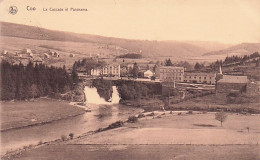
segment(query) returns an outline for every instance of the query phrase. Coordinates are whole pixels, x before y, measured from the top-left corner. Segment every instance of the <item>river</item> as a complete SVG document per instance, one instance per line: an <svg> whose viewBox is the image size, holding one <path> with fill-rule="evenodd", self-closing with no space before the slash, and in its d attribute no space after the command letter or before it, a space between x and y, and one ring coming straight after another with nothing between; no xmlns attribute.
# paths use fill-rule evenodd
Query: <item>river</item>
<svg viewBox="0 0 260 160"><path fill-rule="evenodd" d="M103 128L116 121L121 120L126 120L129 116L139 114L142 110L142 109L126 106L118 104L120 98L119 97L117 92L116 87L113 87L113 93L110 102L103 101L97 93L95 88L91 88L85 87L85 93L87 101L86 108L91 110L91 112L86 112L85 114L65 119L42 125L19 129L15 129L4 132L1 132L1 144L3 148L1 150L1 155L5 154L7 150L8 151L12 150L16 150L25 146L33 145L37 144L41 141L43 142L56 140L61 138L61 135L65 135L67 136L71 133L73 133L75 137L88 132L96 130L99 128Z"/></svg>

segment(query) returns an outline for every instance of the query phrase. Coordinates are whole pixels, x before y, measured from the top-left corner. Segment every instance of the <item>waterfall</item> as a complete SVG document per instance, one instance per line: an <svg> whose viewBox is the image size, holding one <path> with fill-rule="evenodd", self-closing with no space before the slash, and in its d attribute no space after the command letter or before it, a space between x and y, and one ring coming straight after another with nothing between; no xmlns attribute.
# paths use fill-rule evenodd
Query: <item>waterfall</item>
<svg viewBox="0 0 260 160"><path fill-rule="evenodd" d="M113 104L118 104L120 100L120 97L116 86L112 86L113 91L111 99L109 101Z"/></svg>
<svg viewBox="0 0 260 160"><path fill-rule="evenodd" d="M117 90L116 86L114 86L112 87L113 91L112 96L109 101L108 103L104 98L100 97L98 93L96 88L95 87L91 88L87 86L85 86L84 91L86 99L87 104L88 103L95 104L108 104L106 105L113 104L118 104L120 99L119 94Z"/></svg>

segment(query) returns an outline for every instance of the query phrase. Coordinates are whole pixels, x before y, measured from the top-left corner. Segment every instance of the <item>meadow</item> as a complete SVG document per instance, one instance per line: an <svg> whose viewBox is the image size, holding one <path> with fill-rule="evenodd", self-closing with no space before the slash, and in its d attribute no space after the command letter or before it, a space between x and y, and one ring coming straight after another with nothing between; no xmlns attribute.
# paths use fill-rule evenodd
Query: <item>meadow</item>
<svg viewBox="0 0 260 160"><path fill-rule="evenodd" d="M21 128L27 126L39 124L61 119L71 116L79 115L80 114L85 113L84 109L74 106L70 105L68 101L57 100L44 98L39 98L41 99L36 99L33 101L15 101L1 102L1 131L8 129L15 128Z"/></svg>

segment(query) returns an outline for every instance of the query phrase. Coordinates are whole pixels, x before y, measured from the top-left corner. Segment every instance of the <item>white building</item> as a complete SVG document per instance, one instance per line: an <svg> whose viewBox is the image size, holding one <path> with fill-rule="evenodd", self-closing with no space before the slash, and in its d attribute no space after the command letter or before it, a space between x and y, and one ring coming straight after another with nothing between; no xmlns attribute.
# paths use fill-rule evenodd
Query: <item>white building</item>
<svg viewBox="0 0 260 160"><path fill-rule="evenodd" d="M104 75L102 76L120 77L120 65L118 64L109 64L103 67L104 68L99 67L92 69L91 70L91 75L93 76L97 76Z"/></svg>
<svg viewBox="0 0 260 160"><path fill-rule="evenodd" d="M144 72L144 77L146 78L150 78L155 75L154 74L151 70L150 70L148 70Z"/></svg>
<svg viewBox="0 0 260 160"><path fill-rule="evenodd" d="M103 68L103 75L109 76L113 76L120 77L120 65L118 64L109 64L104 67Z"/></svg>

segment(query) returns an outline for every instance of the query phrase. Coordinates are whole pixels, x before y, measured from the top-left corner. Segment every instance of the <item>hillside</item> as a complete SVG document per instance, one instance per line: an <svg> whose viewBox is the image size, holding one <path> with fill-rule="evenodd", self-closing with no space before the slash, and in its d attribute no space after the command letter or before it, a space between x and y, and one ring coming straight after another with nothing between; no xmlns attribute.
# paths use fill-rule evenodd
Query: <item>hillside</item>
<svg viewBox="0 0 260 160"><path fill-rule="evenodd" d="M1 22L1 30L0 35L8 37L15 37L28 39L56 41L69 42L88 43L89 45L98 46L102 48L108 48L112 45L117 50L119 55L122 50L122 54L131 52L136 53L141 53L143 57L177 57L182 58L190 56L200 56L207 52L221 48L221 49L224 47L218 47L214 46L214 49L209 49L209 45L204 45L208 47L203 47L203 45L196 45L195 43L180 42L174 41L159 41L137 40L132 40L117 38L105 37L94 35L73 33L69 32L65 32L50 30L38 27L9 23L5 22ZM99 50L96 51L92 50L92 54L100 54ZM106 52L102 52L103 56L107 54ZM80 54L86 54L84 53L79 53Z"/></svg>
<svg viewBox="0 0 260 160"><path fill-rule="evenodd" d="M203 56L210 56L219 55L223 56L240 55L246 55L251 54L255 52L260 52L260 43L242 43L222 50L209 52L204 54Z"/></svg>

